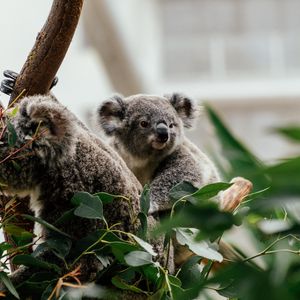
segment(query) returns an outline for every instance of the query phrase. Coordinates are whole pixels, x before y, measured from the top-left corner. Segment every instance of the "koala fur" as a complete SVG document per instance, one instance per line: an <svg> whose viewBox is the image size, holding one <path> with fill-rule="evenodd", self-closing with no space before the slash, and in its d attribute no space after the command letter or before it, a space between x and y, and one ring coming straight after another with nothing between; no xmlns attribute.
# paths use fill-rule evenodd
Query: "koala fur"
<svg viewBox="0 0 300 300"><path fill-rule="evenodd" d="M16 148L20 148L35 136L38 127L38 136L14 159L20 168L16 168L9 160L4 160L11 151L6 138L2 138L0 146L0 181L3 185L3 193L9 195L30 196L30 206L35 215L52 224L67 211L73 208L70 200L77 191L85 191L93 194L100 191L118 195L123 195L131 199L131 203L121 199L116 200L104 206L104 215L109 225L120 223L118 229L134 233L137 228L135 218L139 210L139 195L141 187L138 181L117 153L84 127L69 110L51 96L35 96L21 99L16 117L11 117L10 121L14 126L17 136ZM61 230L71 236L75 241L87 236L91 232L104 227L101 221L76 217L66 223L56 226ZM101 263L91 255L81 257L81 280L86 281L94 280L93 276L102 268ZM15 285L22 282L39 270L28 267L22 267L12 274L11 279ZM44 251L39 258L53 263L58 259L52 254ZM41 235L44 241L51 235L47 228L41 227Z"/></svg>
<svg viewBox="0 0 300 300"><path fill-rule="evenodd" d="M150 183L150 214L170 209L171 205L168 198L169 190L181 181L189 181L197 187L219 181L219 175L214 165L205 154L190 141L186 137L184 133L184 127L189 128L197 114L197 108L192 100L180 94L175 94L163 97L143 94L124 98L118 95L111 98L102 103L98 109L97 116L99 125L111 139L111 144L121 156L142 184Z"/></svg>

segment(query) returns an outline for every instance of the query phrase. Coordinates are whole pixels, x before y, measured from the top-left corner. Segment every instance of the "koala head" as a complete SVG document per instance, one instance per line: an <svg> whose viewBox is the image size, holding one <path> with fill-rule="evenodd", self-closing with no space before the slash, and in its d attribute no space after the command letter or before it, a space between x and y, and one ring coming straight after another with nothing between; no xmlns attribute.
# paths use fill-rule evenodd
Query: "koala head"
<svg viewBox="0 0 300 300"><path fill-rule="evenodd" d="M74 126L65 108L49 96L34 96L24 98L18 106L18 110L15 116L7 114L5 121L9 125L1 137L0 150L0 181L2 185L20 189L28 188L35 183L38 178L42 176L44 170L57 167L64 161L71 158L75 152L74 131ZM14 133L14 142L12 143L8 137Z"/></svg>
<svg viewBox="0 0 300 300"><path fill-rule="evenodd" d="M163 97L148 95L135 95L127 98L117 95L107 100L99 107L97 112L98 122L106 134L114 138L115 147L123 147L126 152L138 158L146 158L165 155L172 152L182 142L183 134L183 127L191 127L192 121L195 117L197 109L193 101L185 96L178 94Z"/></svg>

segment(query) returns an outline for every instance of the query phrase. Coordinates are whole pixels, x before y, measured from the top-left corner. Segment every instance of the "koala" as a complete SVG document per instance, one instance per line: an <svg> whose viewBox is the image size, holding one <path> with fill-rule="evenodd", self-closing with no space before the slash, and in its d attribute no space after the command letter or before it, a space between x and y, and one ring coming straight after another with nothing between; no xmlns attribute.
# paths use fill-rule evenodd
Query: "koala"
<svg viewBox="0 0 300 300"><path fill-rule="evenodd" d="M117 95L103 102L98 108L96 118L100 127L110 139L110 143L121 156L142 184L150 183L150 213L162 212L170 209L171 205L168 195L171 188L183 181L188 181L197 187L219 181L219 175L211 160L184 135L184 128L190 128L198 112L195 104L191 99L179 94L175 94L163 97L143 94L131 96L127 98Z"/></svg>
<svg viewBox="0 0 300 300"><path fill-rule="evenodd" d="M13 159L15 163L8 159L12 152L7 136L10 132L1 127L0 160L0 179L2 192L6 195L16 195L22 198L30 195L30 207L36 217L39 217L51 224L55 223L63 214L74 207L70 201L75 192L84 191L92 194L101 191L116 195L123 195L130 199L130 202L118 199L104 206L104 214L108 224L119 224L116 228L129 232L135 232L138 225L136 219L139 209L139 196L141 189L141 185L117 153L92 133L65 107L57 101L54 97L37 95L23 98L18 105L18 113L13 117L8 117L15 130L17 138L15 148L24 148ZM65 223L56 226L62 231L71 236L75 242L98 229L105 228L102 220L87 219L75 217ZM100 262L92 255L82 256L79 262L81 266L81 281L94 281L96 272L103 268ZM26 267L22 266L10 276L15 286L25 281L34 273L38 272L39 268ZM54 254L46 250L40 254L38 258L53 263L58 260ZM45 242L51 237L51 233L45 226L40 228L40 235Z"/></svg>

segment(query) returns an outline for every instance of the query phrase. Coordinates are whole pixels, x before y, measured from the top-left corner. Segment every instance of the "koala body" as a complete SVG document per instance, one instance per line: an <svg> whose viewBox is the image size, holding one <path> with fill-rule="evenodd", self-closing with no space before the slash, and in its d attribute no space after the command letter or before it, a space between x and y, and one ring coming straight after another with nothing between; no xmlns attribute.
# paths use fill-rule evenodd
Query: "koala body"
<svg viewBox="0 0 300 300"><path fill-rule="evenodd" d="M15 129L17 137L15 148L25 147L17 156L13 158L18 168L6 157L12 152L6 138L7 131L2 138L0 146L0 180L5 194L9 195L30 196L30 206L35 216L53 224L66 212L74 207L70 201L75 192L82 191L91 193L104 192L116 195L123 195L131 199L130 203L122 199L118 199L104 206L104 214L108 224L120 224L118 228L125 231L134 232L138 226L134 220L139 210L139 195L141 187L138 181L117 153L85 128L71 112L51 96L33 96L21 100L17 114L9 120ZM75 242L100 228L104 228L102 221L75 217L66 223L56 226L62 231L70 235ZM92 255L83 257L79 262L81 266L81 277L83 281L89 281L102 267L101 263ZM35 272L29 267L22 267L12 274L12 281L17 284L27 279ZM57 261L54 255L46 252L41 254L40 258L52 262ZM46 227L41 227L43 240L47 240L51 233Z"/></svg>
<svg viewBox="0 0 300 300"><path fill-rule="evenodd" d="M97 115L100 126L111 139L111 144L121 156L142 184L150 183L150 213L160 212L171 208L168 196L170 189L182 181L188 181L199 187L219 180L219 175L214 165L207 156L190 141L186 137L184 133L184 127L191 127L193 119L197 116L197 110L193 101L186 97L178 94L174 94L170 96L163 97L148 95L137 95L126 98L115 96L104 102L98 109Z"/></svg>

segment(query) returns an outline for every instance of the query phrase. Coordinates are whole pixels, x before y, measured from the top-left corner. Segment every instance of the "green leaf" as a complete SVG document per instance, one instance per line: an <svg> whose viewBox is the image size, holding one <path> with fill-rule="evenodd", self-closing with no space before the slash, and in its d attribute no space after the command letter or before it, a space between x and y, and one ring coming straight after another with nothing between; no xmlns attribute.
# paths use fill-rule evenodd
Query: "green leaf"
<svg viewBox="0 0 300 300"><path fill-rule="evenodd" d="M167 286L171 287L171 289L170 293L171 299L183 299L184 297L184 291L181 287L181 283L180 279L176 277L171 275L167 275L167 276L166 280L170 283Z"/></svg>
<svg viewBox="0 0 300 300"><path fill-rule="evenodd" d="M146 239L147 237L148 226L148 222L147 215L144 215L146 214L140 212L138 215L138 217L140 221L140 226L138 230L137 235L143 239Z"/></svg>
<svg viewBox="0 0 300 300"><path fill-rule="evenodd" d="M101 201L98 196L94 196L86 192L79 192L75 194L71 200L72 204L78 205L74 212L75 215L83 218L94 219L98 219L103 220L103 206Z"/></svg>
<svg viewBox="0 0 300 300"><path fill-rule="evenodd" d="M114 195L108 193L102 192L100 192L93 195L96 196L101 200L104 205L107 204L112 203L115 199L119 198L123 198L122 196Z"/></svg>
<svg viewBox="0 0 300 300"><path fill-rule="evenodd" d="M52 282L54 283L50 283L47 287L43 293L41 297L41 300L49 300L49 298L52 292L55 287L56 283Z"/></svg>
<svg viewBox="0 0 300 300"><path fill-rule="evenodd" d="M278 127L274 129L274 131L286 137L291 140L298 142L300 142L300 127L296 125L296 126Z"/></svg>
<svg viewBox="0 0 300 300"><path fill-rule="evenodd" d="M275 220L263 220L258 223L258 229L259 229L265 234L269 234L267 235L274 234L280 232L286 231L292 228L292 223L287 220L279 220L273 219Z"/></svg>
<svg viewBox="0 0 300 300"><path fill-rule="evenodd" d="M239 217L227 212L219 211L218 207L210 206L204 206L200 207L193 205L187 205L171 218L173 219L168 219L162 220L160 224L154 231L154 235L158 235L164 233L170 233L175 228L181 227L190 228L196 228L200 230L200 235L196 237L202 239L207 238L212 239L216 238L222 234L225 230L227 230L237 223Z"/></svg>
<svg viewBox="0 0 300 300"><path fill-rule="evenodd" d="M217 246L213 244L208 241L195 241L195 239L199 234L199 230L198 230L191 228L178 228L176 229L175 230L176 234L176 238L179 244L183 245L187 245L192 252L202 257L207 258L207 259L216 261L221 262L223 261L223 256L216 250Z"/></svg>
<svg viewBox="0 0 300 300"><path fill-rule="evenodd" d="M14 126L9 122L7 122L8 138L8 143L9 147L14 147L16 144L17 140L17 136Z"/></svg>
<svg viewBox="0 0 300 300"><path fill-rule="evenodd" d="M140 202L141 212L145 214L147 217L150 206L150 189L148 185L145 185L142 193L140 198Z"/></svg>
<svg viewBox="0 0 300 300"><path fill-rule="evenodd" d="M91 233L85 237L77 241L76 242L75 247L71 247L72 257L74 256L76 257L78 256L84 251L92 245L99 241L99 245L98 243L93 249L89 249L91 250L98 249L100 243L101 246L101 240L104 240L108 242L123 242L119 237L112 233L104 229L100 229L96 231Z"/></svg>
<svg viewBox="0 0 300 300"><path fill-rule="evenodd" d="M102 251L98 250L96 250L94 251L95 255L100 262L104 267L104 268L108 267L111 263L111 258L109 256L105 255L103 255Z"/></svg>
<svg viewBox="0 0 300 300"><path fill-rule="evenodd" d="M74 217L74 212L76 208L73 208L63 213L62 216L61 216L55 221L54 225L57 226L58 226L65 223L66 222L73 219Z"/></svg>
<svg viewBox="0 0 300 300"><path fill-rule="evenodd" d="M300 157L296 157L294 158L288 159L284 161L269 167L265 167L264 173L268 175L271 179L271 192L277 196L282 195L288 196L286 195L295 195L300 196L300 183L299 185L300 179Z"/></svg>
<svg viewBox="0 0 300 300"><path fill-rule="evenodd" d="M118 276L114 276L111 281L112 281L113 285L120 289L124 290L128 290L132 291L136 293L147 293L133 285L130 285L123 280L123 279Z"/></svg>
<svg viewBox="0 0 300 300"><path fill-rule="evenodd" d="M140 246L150 254L153 256L157 256L157 253L153 250L153 246L136 236L132 234L133 235L131 235Z"/></svg>
<svg viewBox="0 0 300 300"><path fill-rule="evenodd" d="M12 263L16 265L22 265L39 268L50 270L54 270L55 272L60 273L61 271L61 270L57 265L53 264L47 262L36 258L30 255L23 254L15 256L12 260Z"/></svg>
<svg viewBox="0 0 300 300"><path fill-rule="evenodd" d="M13 247L11 246L13 245L11 245L6 242L2 242L1 244L0 242L0 251L5 251Z"/></svg>
<svg viewBox="0 0 300 300"><path fill-rule="evenodd" d="M234 177L238 176L242 176L248 179L253 183L255 188L262 189L269 186L268 179L261 171L264 167L264 164L232 134L221 119L213 109L207 104L205 104L205 107L211 122L213 124L216 131L216 134L222 147L223 156L226 158L227 162L230 166L230 168L227 172L226 176L229 181Z"/></svg>
<svg viewBox="0 0 300 300"><path fill-rule="evenodd" d="M112 252L117 259L118 261L123 263L125 260L124 256L129 252L133 251L138 250L138 248L137 246L124 241L120 242L116 241L117 242L111 242L107 245L111 247L112 251Z"/></svg>
<svg viewBox="0 0 300 300"><path fill-rule="evenodd" d="M184 181L176 185L169 191L169 195L172 200L176 201L180 199L189 195L191 195L198 191L199 190L190 183L191 182Z"/></svg>
<svg viewBox="0 0 300 300"><path fill-rule="evenodd" d="M152 255L150 253L142 251L133 251L129 253L124 257L124 258L127 265L135 267L151 264L153 263L152 259Z"/></svg>
<svg viewBox="0 0 300 300"><path fill-rule="evenodd" d="M56 237L51 237L45 241L47 245L59 258L63 259L68 255L71 248L72 244L71 240L64 237L58 236L54 236Z"/></svg>
<svg viewBox="0 0 300 300"><path fill-rule="evenodd" d="M34 237L34 234L16 225L12 224L5 224L4 227L4 231L8 234L18 237L23 238L25 239Z"/></svg>
<svg viewBox="0 0 300 300"><path fill-rule="evenodd" d="M6 111L6 113L8 116L13 118L14 117L15 117L19 110L19 108L20 107L17 106L13 107L13 108Z"/></svg>
<svg viewBox="0 0 300 300"><path fill-rule="evenodd" d="M71 238L71 236L63 232L51 224L38 217L30 216L32 215L22 214L22 217L29 220L40 223L42 225L50 230L58 233L69 238Z"/></svg>
<svg viewBox="0 0 300 300"><path fill-rule="evenodd" d="M201 202L208 200L216 196L220 192L229 188L232 184L233 183L230 183L219 182L215 183L209 184L201 188L191 195L191 197L187 199L192 203L196 205L199 204L201 205Z"/></svg>
<svg viewBox="0 0 300 300"><path fill-rule="evenodd" d="M9 291L12 295L18 299L20 299L20 297L18 293L12 283L10 279L5 272L0 272L0 281L2 281L5 286Z"/></svg>
<svg viewBox="0 0 300 300"><path fill-rule="evenodd" d="M181 266L179 274L178 273L178 278L181 280L183 289L184 288L188 288L192 287L200 282L202 278L200 263L201 261L201 257L199 256L192 256Z"/></svg>
<svg viewBox="0 0 300 300"><path fill-rule="evenodd" d="M160 282L162 278L159 267L154 264L150 264L152 265L146 265L142 267L142 272L147 280L148 280L157 286L159 286L159 280Z"/></svg>

